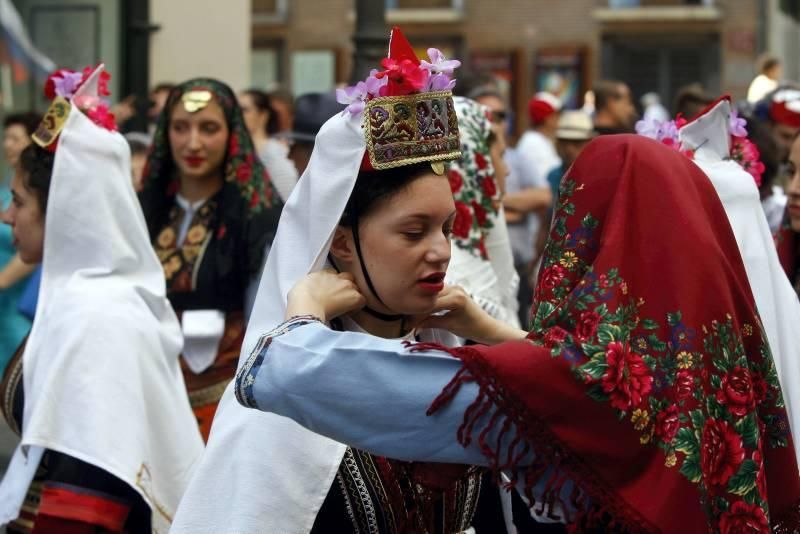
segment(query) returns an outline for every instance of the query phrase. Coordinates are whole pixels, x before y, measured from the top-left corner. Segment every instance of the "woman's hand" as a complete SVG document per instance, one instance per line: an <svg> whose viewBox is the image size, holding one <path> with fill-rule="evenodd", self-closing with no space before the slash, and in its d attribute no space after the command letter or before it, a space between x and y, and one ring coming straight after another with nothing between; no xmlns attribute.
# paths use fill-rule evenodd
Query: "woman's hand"
<svg viewBox="0 0 800 534"><path fill-rule="evenodd" d="M326 323L334 318L358 309L364 306L366 302L364 296L360 293L352 275L348 273L337 273L330 269L311 273L299 280L289 292L287 302L286 318L302 315L314 315Z"/></svg>
<svg viewBox="0 0 800 534"><path fill-rule="evenodd" d="M432 314L447 311L442 315L429 315L419 320L414 326L418 328L434 328L446 330L460 337L489 345L512 340L524 339L528 332L514 328L492 317L477 305L460 286L446 286L444 290L440 292Z"/></svg>

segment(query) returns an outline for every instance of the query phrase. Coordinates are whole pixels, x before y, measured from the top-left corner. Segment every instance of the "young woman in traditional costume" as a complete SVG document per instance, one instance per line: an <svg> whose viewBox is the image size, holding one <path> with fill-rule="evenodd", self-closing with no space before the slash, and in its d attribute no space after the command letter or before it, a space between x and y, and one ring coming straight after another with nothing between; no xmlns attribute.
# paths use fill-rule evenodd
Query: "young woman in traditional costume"
<svg viewBox="0 0 800 534"><path fill-rule="evenodd" d="M396 29L392 34L390 57L383 63L389 72L371 78L372 89L385 97L372 99L363 110L357 105L329 120L318 134L310 163L286 206L262 280L248 329L257 332L282 322L289 288L307 273L327 266L341 270L340 278L363 291L355 310L331 322L333 328L370 334L367 339L388 338L431 341L451 346L458 341L446 332L412 328L413 317L431 312L443 287L450 254L450 233L457 214L444 164L460 156L459 130L449 88L453 62L446 71L424 69L403 36ZM195 532L199 529L244 532L393 532L455 533L469 530L480 489L480 470L470 466L420 464L379 457L311 433L288 419L244 409L231 398L223 399L213 427L206 456L181 507L174 532ZM431 90L431 77L441 82L441 90Z"/></svg>
<svg viewBox="0 0 800 534"><path fill-rule="evenodd" d="M13 201L3 220L11 225L22 259L43 264L38 308L31 333L8 368L2 384L2 411L7 422L22 438L0 487L0 524L9 523L8 532L61 533L120 532L166 532L177 505L204 447L188 402L177 358L182 343L179 323L166 297L163 272L149 242L145 222L130 181L130 154L125 139L115 131L114 119L102 101L108 76L101 67L79 73L61 70L50 77L46 92L54 101L34 137L35 144L24 150L20 169L12 181Z"/></svg>
<svg viewBox="0 0 800 534"><path fill-rule="evenodd" d="M235 371L244 332L248 288L260 273L266 249L272 241L280 213L280 200L273 190L270 180L252 145L236 96L226 84L210 79L192 79L174 88L159 119L143 180L144 188L140 198L154 248L162 264L167 283L167 295L181 319L185 341L182 365L191 403L203 434L207 438L217 403Z"/></svg>
<svg viewBox="0 0 800 534"><path fill-rule="evenodd" d="M370 339L353 332L334 332L322 322L351 309L353 289L327 273L316 273L301 281L290 293L287 315L314 314L294 318L262 336L237 376L237 397L243 405L284 415L321 434L379 454L424 461L481 462L509 474L534 507L584 531L594 528L618 532L793 532L800 528L800 478L776 370L727 216L709 179L685 156L654 141L636 136L613 136L592 141L564 179L538 283L532 331L524 337L480 316L475 304L440 303L452 312L427 323L457 331L460 322L469 337L489 342L518 337L520 341L451 349L422 344L402 349L398 342Z"/></svg>

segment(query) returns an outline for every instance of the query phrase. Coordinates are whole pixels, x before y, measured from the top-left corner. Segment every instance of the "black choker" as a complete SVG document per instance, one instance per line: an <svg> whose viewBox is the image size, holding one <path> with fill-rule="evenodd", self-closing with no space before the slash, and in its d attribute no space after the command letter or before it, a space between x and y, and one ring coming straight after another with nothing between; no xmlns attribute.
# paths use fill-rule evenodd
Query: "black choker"
<svg viewBox="0 0 800 534"><path fill-rule="evenodd" d="M405 319L405 315L397 315L385 314L377 311L367 306L366 306L361 309L366 312L370 315L378 319L383 321L390 322L400 321Z"/></svg>

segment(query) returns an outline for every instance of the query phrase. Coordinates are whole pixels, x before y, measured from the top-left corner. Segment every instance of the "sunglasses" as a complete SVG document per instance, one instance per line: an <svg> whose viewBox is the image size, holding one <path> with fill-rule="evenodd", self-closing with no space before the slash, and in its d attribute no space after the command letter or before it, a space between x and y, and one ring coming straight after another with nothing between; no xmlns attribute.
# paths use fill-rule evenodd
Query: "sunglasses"
<svg viewBox="0 0 800 534"><path fill-rule="evenodd" d="M497 111L491 111L491 121L494 123L501 123L505 121L508 117L508 112L499 110Z"/></svg>

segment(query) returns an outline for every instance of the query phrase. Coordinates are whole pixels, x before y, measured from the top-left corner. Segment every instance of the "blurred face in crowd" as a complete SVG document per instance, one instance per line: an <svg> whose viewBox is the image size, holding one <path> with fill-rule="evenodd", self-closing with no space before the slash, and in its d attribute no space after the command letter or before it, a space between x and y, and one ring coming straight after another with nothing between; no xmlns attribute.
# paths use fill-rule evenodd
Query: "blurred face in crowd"
<svg viewBox="0 0 800 534"><path fill-rule="evenodd" d="M302 175L308 165L314 146L314 142L296 141L291 145L288 156L293 162L298 173L298 175Z"/></svg>
<svg viewBox="0 0 800 534"><path fill-rule="evenodd" d="M8 208L2 215L2 221L11 226L14 246L17 250L22 261L29 264L34 264L42 262L45 225L45 216L40 207L37 194L26 186L26 178L21 171L16 171L11 183L12 200Z"/></svg>
<svg viewBox="0 0 800 534"><path fill-rule="evenodd" d="M278 117L279 131L289 131L292 129L293 121L293 113L291 103L279 98L272 98L270 103Z"/></svg>
<svg viewBox="0 0 800 534"><path fill-rule="evenodd" d="M239 104L242 110L244 121L248 131L252 137L263 137L266 133L266 129L269 118L269 112L258 108L253 101L253 97L248 94L241 94L238 98Z"/></svg>
<svg viewBox="0 0 800 534"><path fill-rule="evenodd" d="M378 300L369 288L359 263L351 230L340 225L337 230L330 250L342 270L352 273L360 291L366 298L368 307L383 313L411 315L429 313L434 307L438 293L444 288L444 278L450 259L450 235L455 217L455 205L447 177L428 172L415 179L397 192L377 200L360 219L359 232L362 256L375 289L383 303Z"/></svg>
<svg viewBox="0 0 800 534"><path fill-rule="evenodd" d="M495 173L494 179L501 194L505 194L506 180L509 174L509 168L504 158L507 145L504 132L500 125L495 124L492 129L492 136L490 146L490 152L491 160Z"/></svg>
<svg viewBox="0 0 800 534"><path fill-rule="evenodd" d="M791 149L796 138L800 132L800 128L777 122L772 122L771 127L773 138L779 149L780 160L785 161L789 155Z"/></svg>
<svg viewBox="0 0 800 534"><path fill-rule="evenodd" d="M147 152L136 152L131 155L131 166L132 178L134 189L137 193L142 191L143 187L143 173L147 160Z"/></svg>
<svg viewBox="0 0 800 534"><path fill-rule="evenodd" d="M229 135L229 131L223 110L213 98L206 106L195 112L188 112L179 100L172 110L169 125L169 140L173 159L182 179L197 180L213 177L222 177L224 163Z"/></svg>
<svg viewBox="0 0 800 534"><path fill-rule="evenodd" d="M773 80L777 81L781 80L783 75L782 71L782 67L779 62L777 63L769 69L764 73L767 77Z"/></svg>
<svg viewBox="0 0 800 534"><path fill-rule="evenodd" d="M631 95L630 90L626 84L618 84L616 95L608 99L606 109L619 128L632 128L634 124L637 114Z"/></svg>
<svg viewBox="0 0 800 534"><path fill-rule="evenodd" d="M564 169L568 169L577 158L580 153L589 142L589 140L575 140L557 139L556 146L556 150L563 163Z"/></svg>
<svg viewBox="0 0 800 534"><path fill-rule="evenodd" d="M790 224L793 231L800 232L800 137L797 137L792 144L789 155L788 168L790 180L785 191L789 197L787 207Z"/></svg>
<svg viewBox="0 0 800 534"><path fill-rule="evenodd" d="M4 129L3 147L7 164L12 168L16 168L21 152L31 143L31 139L27 132L26 128L20 124L11 124Z"/></svg>
<svg viewBox="0 0 800 534"><path fill-rule="evenodd" d="M485 95L477 98L476 101L481 104L489 108L491 115L491 119L494 124L500 125L504 132L507 131L509 118L507 108L503 100L495 95Z"/></svg>

